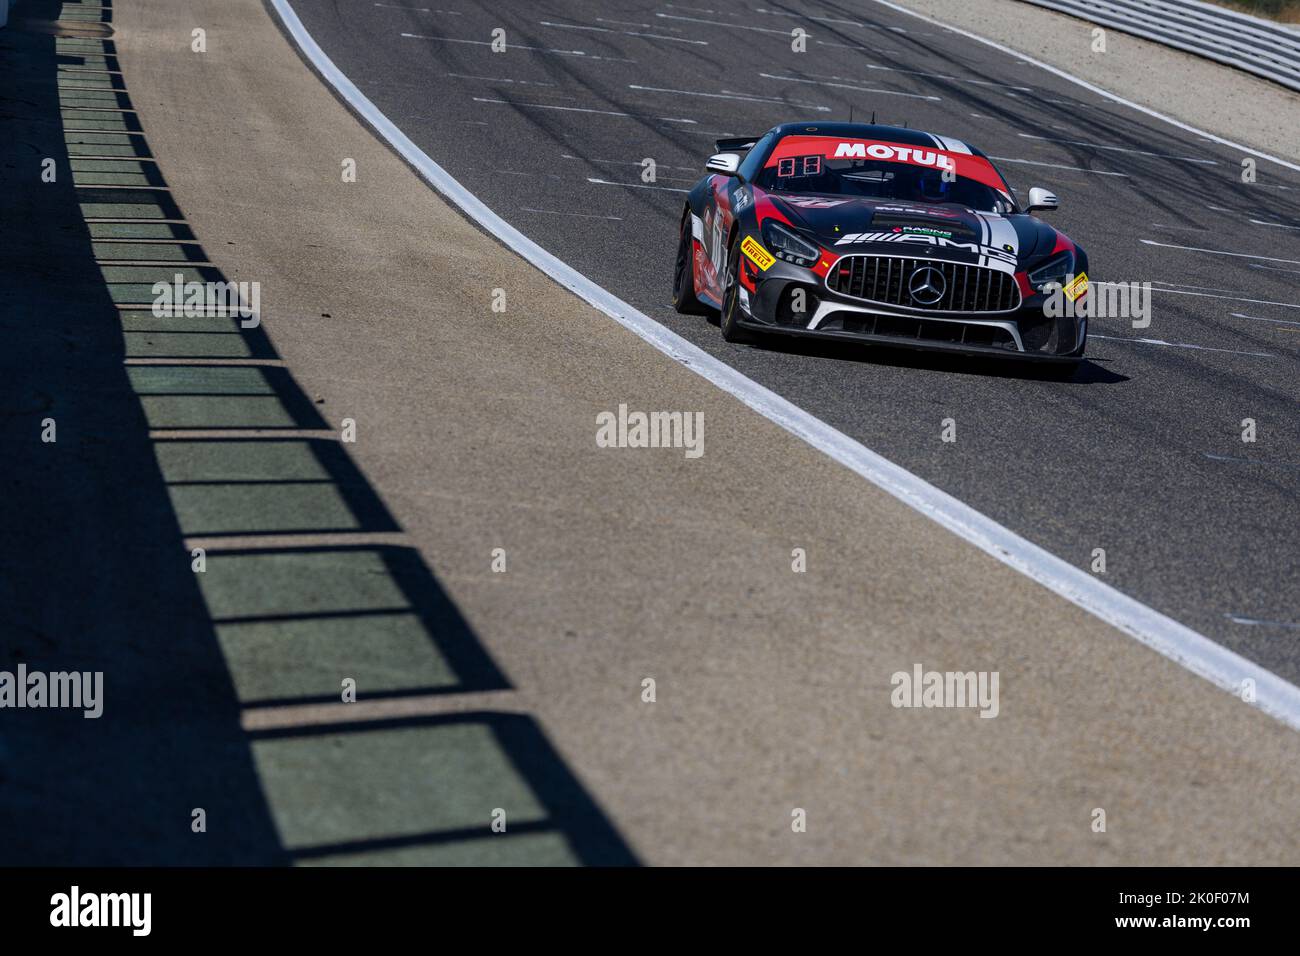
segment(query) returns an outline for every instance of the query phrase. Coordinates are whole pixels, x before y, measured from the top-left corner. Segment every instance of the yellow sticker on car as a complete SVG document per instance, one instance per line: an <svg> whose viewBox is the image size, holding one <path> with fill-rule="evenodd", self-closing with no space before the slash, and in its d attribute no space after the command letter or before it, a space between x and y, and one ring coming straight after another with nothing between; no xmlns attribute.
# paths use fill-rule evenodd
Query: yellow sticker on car
<svg viewBox="0 0 1300 956"><path fill-rule="evenodd" d="M1088 280L1086 272L1075 277L1063 290L1072 302L1088 290Z"/></svg>
<svg viewBox="0 0 1300 956"><path fill-rule="evenodd" d="M760 270L765 271L774 263L775 259L762 245L751 236L747 236L743 241L741 248L745 255L758 266Z"/></svg>

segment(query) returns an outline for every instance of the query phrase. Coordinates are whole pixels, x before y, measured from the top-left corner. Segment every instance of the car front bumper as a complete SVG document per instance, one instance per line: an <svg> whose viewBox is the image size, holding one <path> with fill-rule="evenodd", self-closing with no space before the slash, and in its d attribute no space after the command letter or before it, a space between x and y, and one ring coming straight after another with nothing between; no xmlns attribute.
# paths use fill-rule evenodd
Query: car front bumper
<svg viewBox="0 0 1300 956"><path fill-rule="evenodd" d="M899 347L1039 361L1078 361L1086 340L1086 318L1067 315L1056 317L1045 315L1042 295L1029 296L1014 311L994 313L937 312L876 303L833 292L814 271L779 261L762 273L750 268L740 289L741 325L752 330L793 336L875 343Z"/></svg>

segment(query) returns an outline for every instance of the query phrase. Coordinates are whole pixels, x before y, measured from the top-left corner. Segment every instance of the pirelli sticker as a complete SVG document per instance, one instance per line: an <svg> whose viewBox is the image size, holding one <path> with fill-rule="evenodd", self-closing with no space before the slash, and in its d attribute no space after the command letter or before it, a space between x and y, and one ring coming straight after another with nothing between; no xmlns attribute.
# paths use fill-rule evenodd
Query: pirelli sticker
<svg viewBox="0 0 1300 956"><path fill-rule="evenodd" d="M1075 277L1070 283L1063 287L1064 292L1072 302L1075 301L1088 290L1088 280L1086 272Z"/></svg>
<svg viewBox="0 0 1300 956"><path fill-rule="evenodd" d="M765 271L774 263L775 259L760 243L751 236L747 236L743 241L741 248L744 253L760 270Z"/></svg>

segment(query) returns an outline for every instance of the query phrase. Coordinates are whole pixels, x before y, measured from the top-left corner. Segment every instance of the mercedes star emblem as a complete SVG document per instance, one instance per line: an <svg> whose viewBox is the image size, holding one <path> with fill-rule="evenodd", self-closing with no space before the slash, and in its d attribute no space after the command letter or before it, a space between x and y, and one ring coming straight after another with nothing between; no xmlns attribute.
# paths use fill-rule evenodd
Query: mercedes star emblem
<svg viewBox="0 0 1300 956"><path fill-rule="evenodd" d="M942 298L946 290L946 280L943 274L939 269L932 266L922 266L914 270L909 281L908 290L913 300L922 305L933 305L938 303Z"/></svg>

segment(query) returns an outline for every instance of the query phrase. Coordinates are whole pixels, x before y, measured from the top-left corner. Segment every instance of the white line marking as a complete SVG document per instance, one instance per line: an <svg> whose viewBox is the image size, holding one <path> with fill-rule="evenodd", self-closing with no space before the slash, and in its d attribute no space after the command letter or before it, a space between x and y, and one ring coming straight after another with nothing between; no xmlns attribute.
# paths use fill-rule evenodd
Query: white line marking
<svg viewBox="0 0 1300 956"><path fill-rule="evenodd" d="M1205 297L1221 299L1244 303L1269 305L1288 308L1300 308L1300 304L1289 303L1272 300L1261 300L1245 297L1241 295L1218 295L1206 292L1188 291L1182 289L1162 288L1152 285L1151 292L1160 292L1197 297Z"/></svg>
<svg viewBox="0 0 1300 956"><path fill-rule="evenodd" d="M701 12L716 15L736 16L736 14L707 8L699 8L677 4L669 2L665 4L668 7L680 9L690 10L694 12Z"/></svg>
<svg viewBox="0 0 1300 956"><path fill-rule="evenodd" d="M818 45L852 50L867 53L878 54L882 52L873 48L855 44L846 44L817 40L813 41Z"/></svg>
<svg viewBox="0 0 1300 956"><path fill-rule="evenodd" d="M869 64L866 69L881 71L885 71L947 80L957 82L963 85L971 85L1013 90L1021 92L1034 92L1033 88L1016 86L988 81L984 81L928 72L907 70L879 65Z"/></svg>
<svg viewBox="0 0 1300 956"><path fill-rule="evenodd" d="M1152 291L1172 291L1172 289L1181 289L1194 290L1208 292L1215 292L1226 293L1232 297L1244 296L1246 293L1236 290L1226 289L1218 287L1205 287L1180 283L1175 283L1163 280L1151 280L1153 285L1173 287L1170 289L1155 289Z"/></svg>
<svg viewBox="0 0 1300 956"><path fill-rule="evenodd" d="M1233 354L1254 357L1279 357L1271 353L1261 353L1209 347L1194 344L1182 343L1175 343L1164 340L1145 338L1133 338L1102 335L1089 332L1089 338L1123 342L1133 344L1141 344L1185 349Z"/></svg>
<svg viewBox="0 0 1300 956"><path fill-rule="evenodd" d="M658 186L638 183L624 183L609 181L600 178L588 177L587 182L597 184L630 188L637 188L676 192L679 193L689 193L688 189Z"/></svg>
<svg viewBox="0 0 1300 956"><path fill-rule="evenodd" d="M473 97L474 102L510 105L512 106L577 112L625 117L636 117L656 119L667 122L689 124L697 124L695 120L691 119L654 116L647 114L637 114L624 112L562 106L549 104L523 103L493 98Z"/></svg>
<svg viewBox="0 0 1300 956"><path fill-rule="evenodd" d="M987 157L995 161L1030 165L1072 171L1080 171L1099 175L1129 178L1129 174L1119 172L1098 170L1024 159L994 156Z"/></svg>
<svg viewBox="0 0 1300 956"><path fill-rule="evenodd" d="M918 94L874 88L868 88L846 84L806 79L798 77L774 75L760 72L759 77L783 81L796 82L849 90L887 95L892 95L931 101L941 101L941 97L924 94Z"/></svg>
<svg viewBox="0 0 1300 956"><path fill-rule="evenodd" d="M1059 144L1083 146L1092 149L1140 155L1207 165L1218 165L1217 161L1208 159L1178 156L1124 147L1041 136L1032 134L1020 133L1019 137L1033 140Z"/></svg>
<svg viewBox="0 0 1300 956"><path fill-rule="evenodd" d="M606 164L642 166L642 162L636 161L582 157L571 154L562 153L560 158L582 161L593 164ZM659 164L659 168L666 168L687 171L704 173L696 166L673 166L665 164Z"/></svg>
<svg viewBox="0 0 1300 956"><path fill-rule="evenodd" d="M602 32L609 33L622 32L607 28L590 25L570 24L565 24L542 20L537 22L541 25L556 28Z"/></svg>
<svg viewBox="0 0 1300 956"><path fill-rule="evenodd" d="M1300 274L1300 270L1283 269L1275 267L1262 265L1255 263L1249 263L1247 267L1254 269L1271 271L1292 274Z"/></svg>
<svg viewBox="0 0 1300 956"><path fill-rule="evenodd" d="M769 29L745 25L706 20L690 17L660 13L654 15L659 18L676 20L753 31L780 35L784 37L790 37L790 31Z"/></svg>
<svg viewBox="0 0 1300 956"><path fill-rule="evenodd" d="M1251 218L1248 222L1258 225L1300 231L1300 226L1283 223L1271 222L1263 221Z"/></svg>
<svg viewBox="0 0 1300 956"><path fill-rule="evenodd" d="M1207 249L1199 247L1190 247L1179 245L1169 244L1141 238L1140 242L1148 245L1189 251L1193 251L1216 255L1263 260L1291 264L1300 264L1300 260L1294 260L1247 254L1237 253L1220 250Z"/></svg>
<svg viewBox="0 0 1300 956"><path fill-rule="evenodd" d="M621 217L603 215L585 214L560 211L547 210L529 207L521 207L521 211L542 214L566 216L584 218L588 218L617 221L624 221Z"/></svg>
<svg viewBox="0 0 1300 956"><path fill-rule="evenodd" d="M964 85L972 85L1014 90L1022 92L1034 92L1033 88L1016 86L989 81L969 79L946 74L902 69L875 64L867 64L866 69L948 80L960 83ZM868 82L863 78L838 75L829 75L813 73L807 75L827 79L854 82Z"/></svg>
<svg viewBox="0 0 1300 956"><path fill-rule="evenodd" d="M1277 324L1292 326L1300 326L1300 322L1287 320L1282 320L1251 316L1240 313L1234 312L1231 315L1238 318Z"/></svg>
<svg viewBox="0 0 1300 956"><path fill-rule="evenodd" d="M1251 706L1300 731L1300 689L1269 671L1119 591L1020 536L869 449L717 359L617 297L546 250L505 221L431 159L362 94L317 45L286 0L270 1L302 52L358 114L435 188L485 229L547 275L675 361L969 543L1217 687L1236 696L1244 679L1254 680L1257 694Z"/></svg>
<svg viewBox="0 0 1300 956"><path fill-rule="evenodd" d="M557 84L548 82L520 80L515 79L483 76L462 74L449 72L446 75L450 77L476 79L479 80L524 85L555 87Z"/></svg>
<svg viewBox="0 0 1300 956"><path fill-rule="evenodd" d="M789 17L804 20L843 25L855 26L870 29L886 29L883 27L858 21L821 16L806 15L782 11L776 11L760 8L756 8L753 12L761 14Z"/></svg>
<svg viewBox="0 0 1300 956"><path fill-rule="evenodd" d="M581 57L590 60L635 63L635 60L613 57L594 55L578 50L565 50L530 46L515 44L508 44L506 50L523 50L541 53ZM400 36L407 38L485 46L491 46L493 41L484 41L433 35L419 35L402 32Z"/></svg>
<svg viewBox="0 0 1300 956"><path fill-rule="evenodd" d="M633 90L714 98L770 103L808 108L822 112L830 112L832 108L822 105L799 102L788 102L778 97L762 97L743 94L714 93L650 87L633 84L629 84L628 88Z"/></svg>
<svg viewBox="0 0 1300 956"><path fill-rule="evenodd" d="M1033 65L1115 103L1125 106L1170 125L1241 152L1264 159L1300 173L1300 165L1205 131L1113 93L1059 68L1021 53L1005 45L914 11L888 0L871 0L900 13L939 26L948 31L975 41L1006 54L1022 65Z"/></svg>
<svg viewBox="0 0 1300 956"><path fill-rule="evenodd" d="M660 34L643 33L632 31L626 31L626 35L641 38L673 41L701 45L709 45L708 41L695 40L684 38L668 36Z"/></svg>
<svg viewBox="0 0 1300 956"><path fill-rule="evenodd" d="M653 28L653 25L647 23L609 19L601 17L596 17L596 22L610 23L634 26L647 29ZM663 29L678 29L664 26Z"/></svg>
<svg viewBox="0 0 1300 956"><path fill-rule="evenodd" d="M590 25L565 24L548 21L538 21L540 25L549 27L610 33L614 33L641 38L666 40L697 45L710 45L707 41L631 31L624 31Z"/></svg>
<svg viewBox="0 0 1300 956"><path fill-rule="evenodd" d="M1300 629L1300 623L1282 622L1256 619L1230 614L1225 614L1225 617L1234 622L1240 624L1254 626L1265 626L1278 627L1290 629Z"/></svg>

